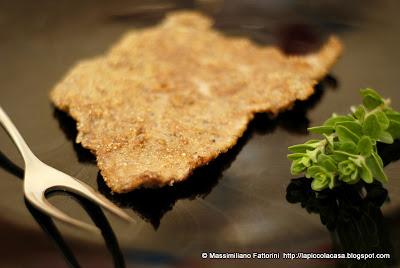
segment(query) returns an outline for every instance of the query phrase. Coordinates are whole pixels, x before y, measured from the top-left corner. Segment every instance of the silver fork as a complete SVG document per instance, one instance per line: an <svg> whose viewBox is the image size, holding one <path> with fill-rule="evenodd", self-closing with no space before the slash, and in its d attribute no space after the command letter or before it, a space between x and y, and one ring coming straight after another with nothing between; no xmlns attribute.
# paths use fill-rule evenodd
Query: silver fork
<svg viewBox="0 0 400 268"><path fill-rule="evenodd" d="M62 212L50 203L46 198L46 193L55 190L60 190L72 192L88 199L108 210L114 214L127 221L134 221L126 213L88 185L60 171L49 166L38 159L32 152L8 116L0 105L0 123L14 142L22 156L25 164L24 183L24 194L26 198L33 206L52 217L71 225L93 231L99 231L96 227L73 218Z"/></svg>

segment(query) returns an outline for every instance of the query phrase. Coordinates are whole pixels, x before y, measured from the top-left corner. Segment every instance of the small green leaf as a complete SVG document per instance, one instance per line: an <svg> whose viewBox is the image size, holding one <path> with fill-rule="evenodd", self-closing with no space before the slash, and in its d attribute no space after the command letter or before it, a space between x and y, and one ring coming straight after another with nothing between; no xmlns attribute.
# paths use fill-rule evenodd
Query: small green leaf
<svg viewBox="0 0 400 268"><path fill-rule="evenodd" d="M321 191L325 189L329 186L329 181L327 179L323 180L321 180L313 179L312 183L311 184L311 188L315 191Z"/></svg>
<svg viewBox="0 0 400 268"><path fill-rule="evenodd" d="M361 105L357 107L354 112L354 116L361 122L363 122L366 114L366 111L364 106Z"/></svg>
<svg viewBox="0 0 400 268"><path fill-rule="evenodd" d="M385 112L386 116L390 119L388 120L394 121L400 124L400 113L392 110L388 110L386 111Z"/></svg>
<svg viewBox="0 0 400 268"><path fill-rule="evenodd" d="M381 98L374 97L374 95L370 94L368 94L364 96L363 100L363 104L366 108L370 110L374 109L384 103L383 99Z"/></svg>
<svg viewBox="0 0 400 268"><path fill-rule="evenodd" d="M332 172L336 172L337 170L337 165L334 159L330 156L324 154L320 154L318 158L318 164L325 168L327 171Z"/></svg>
<svg viewBox="0 0 400 268"><path fill-rule="evenodd" d="M318 165L315 165L311 166L311 167L307 169L307 174L311 177L317 176L315 175L320 172L324 173L327 171L324 168Z"/></svg>
<svg viewBox="0 0 400 268"><path fill-rule="evenodd" d="M331 181L334 180L334 175L333 173L328 171L323 167L318 165L314 165L307 169L307 176L313 178L312 184L311 185L312 189L318 191L322 190L326 188L330 185L334 186L334 182Z"/></svg>
<svg viewBox="0 0 400 268"><path fill-rule="evenodd" d="M303 162L301 158L292 162L291 167L291 174L294 175L298 175L305 171L307 167L301 162Z"/></svg>
<svg viewBox="0 0 400 268"><path fill-rule="evenodd" d="M311 139L313 140L310 140L304 143L306 144L310 144L311 145L320 143L320 140L315 139Z"/></svg>
<svg viewBox="0 0 400 268"><path fill-rule="evenodd" d="M336 150L335 152L334 150L334 154L340 155L348 158L349 157L355 157L359 156L351 153L349 153L345 151Z"/></svg>
<svg viewBox="0 0 400 268"><path fill-rule="evenodd" d="M353 132L347 128L341 125L338 125L336 128L336 134L338 135L339 139L339 140L344 142L347 141L351 141L357 144L359 139L359 137Z"/></svg>
<svg viewBox="0 0 400 268"><path fill-rule="evenodd" d="M383 131L382 130L379 134L378 139L378 141L383 142L381 143L391 144L395 141L394 140L392 136L389 132Z"/></svg>
<svg viewBox="0 0 400 268"><path fill-rule="evenodd" d="M363 136L360 140L357 145L357 152L364 156L370 156L373 151L373 147L372 140L367 136Z"/></svg>
<svg viewBox="0 0 400 268"><path fill-rule="evenodd" d="M377 152L372 153L374 154L376 159L378 162L381 168L382 167L383 169L384 166L383 161Z"/></svg>
<svg viewBox="0 0 400 268"><path fill-rule="evenodd" d="M346 122L342 122L336 123L335 127L339 126L343 126L345 127L351 131L359 137L361 137L363 133L361 124L359 122L355 121L344 121Z"/></svg>
<svg viewBox="0 0 400 268"><path fill-rule="evenodd" d="M388 179L385 173L384 173L382 165L381 166L382 161L380 158L380 156L375 153L372 153L371 156L366 159L366 164L367 166L371 171L374 177L378 180L383 183L385 183L389 180Z"/></svg>
<svg viewBox="0 0 400 268"><path fill-rule="evenodd" d="M339 151L334 151L332 155L332 158L337 162L341 162L349 159L349 155L347 153L343 153Z"/></svg>
<svg viewBox="0 0 400 268"><path fill-rule="evenodd" d="M339 148L340 151L344 151L348 153L355 154L358 152L357 149L357 144L352 141L347 141L340 143L338 148Z"/></svg>
<svg viewBox="0 0 400 268"><path fill-rule="evenodd" d="M311 150L315 148L315 146L307 144L297 144L299 145L295 145L288 147L288 151L289 150L294 153L305 153L307 149L308 150Z"/></svg>
<svg viewBox="0 0 400 268"><path fill-rule="evenodd" d="M329 126L333 127L338 123L348 121L354 121L355 119L350 116L343 116L333 115L332 117L325 121L323 125L325 126Z"/></svg>
<svg viewBox="0 0 400 268"><path fill-rule="evenodd" d="M378 92L373 89L369 88L364 88L366 89L361 89L360 92L361 96L364 97L368 95L369 95L377 99L383 99L383 98Z"/></svg>
<svg viewBox="0 0 400 268"><path fill-rule="evenodd" d="M308 128L308 131L315 134L328 134L328 135L334 132L334 127L326 126L319 126L315 127L312 127Z"/></svg>
<svg viewBox="0 0 400 268"><path fill-rule="evenodd" d="M360 175L361 179L367 183L372 183L373 181L373 175L369 167L364 163L363 163L361 168L360 169Z"/></svg>
<svg viewBox="0 0 400 268"><path fill-rule="evenodd" d="M371 114L365 118L363 125L363 133L366 135L376 139L378 138L380 133L382 130L378 120L375 114Z"/></svg>
<svg viewBox="0 0 400 268"><path fill-rule="evenodd" d="M387 130L386 131L392 135L393 139L399 139L400 137L400 123L391 120L390 123L390 124Z"/></svg>
<svg viewBox="0 0 400 268"><path fill-rule="evenodd" d="M375 112L375 114L381 127L381 129L385 130L389 127L389 123L390 123L388 118L384 112L382 111L379 111Z"/></svg>
<svg viewBox="0 0 400 268"><path fill-rule="evenodd" d="M288 154L287 157L289 160L297 160L295 159L301 158L307 155L304 153L294 153L292 154Z"/></svg>

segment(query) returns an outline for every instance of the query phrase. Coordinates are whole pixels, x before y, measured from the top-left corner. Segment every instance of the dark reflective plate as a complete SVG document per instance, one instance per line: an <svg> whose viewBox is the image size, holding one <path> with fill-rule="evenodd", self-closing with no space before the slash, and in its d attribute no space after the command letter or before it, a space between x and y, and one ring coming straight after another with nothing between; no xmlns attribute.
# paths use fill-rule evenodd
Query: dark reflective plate
<svg viewBox="0 0 400 268"><path fill-rule="evenodd" d="M306 130L308 126L320 123L334 112L347 113L350 106L359 103L358 89L367 86L377 88L384 96L390 96L396 109L400 109L399 73L400 21L398 13L400 6L396 1L316 1L262 0L242 1L73 1L1 1L0 6L0 103L16 124L32 149L43 161L90 184L127 211L138 221L136 225L127 225L107 214L108 221L98 208L76 197L55 194L50 197L52 202L69 214L87 221L93 220L103 231L102 236L89 234L52 221L25 203L22 192L23 163L8 137L0 130L0 239L0 267L65 267L69 265L87 267L204 267L242 267L255 266L292 267L361 266L366 264L360 261L310 260L249 260L211 261L201 259L201 252L382 252L391 254L391 260L370 262L370 267L397 265L400 245L399 221L400 185L399 143L380 148L388 164L385 169L390 179L388 185L370 185L360 193L358 187L342 187L318 199L308 189L308 181L300 178L292 180L286 155L288 146L309 139ZM171 188L136 191L126 195L112 195L100 177L92 155L73 142L76 133L75 124L68 116L54 109L48 99L49 91L77 61L101 54L127 30L155 25L168 12L179 8L196 9L216 17L216 28L225 34L245 36L261 44L277 44L288 53L306 53L316 48L330 32L340 36L345 46L344 54L332 71L317 87L315 95L308 101L296 104L293 109L272 119L265 115L258 115L238 145L206 167L199 169L189 180Z"/></svg>

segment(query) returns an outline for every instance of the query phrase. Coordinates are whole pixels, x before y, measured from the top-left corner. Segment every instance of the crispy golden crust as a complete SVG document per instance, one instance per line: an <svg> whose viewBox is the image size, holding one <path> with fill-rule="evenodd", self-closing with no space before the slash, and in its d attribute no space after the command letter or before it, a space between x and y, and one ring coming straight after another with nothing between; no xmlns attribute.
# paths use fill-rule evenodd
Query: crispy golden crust
<svg viewBox="0 0 400 268"><path fill-rule="evenodd" d="M162 24L146 30L129 32L106 55L78 63L51 92L51 99L58 108L67 112L76 120L79 133L76 141L96 154L98 165L107 184L113 191L120 193L130 191L141 186L149 187L171 185L188 177L194 169L207 163L232 147L243 133L256 112L276 113L291 106L295 100L304 100L312 94L315 83L326 74L341 52L341 43L332 36L318 52L304 56L286 56L277 48L259 46L244 38L227 38L211 28L212 21L198 13L190 12L178 12L170 15Z"/></svg>

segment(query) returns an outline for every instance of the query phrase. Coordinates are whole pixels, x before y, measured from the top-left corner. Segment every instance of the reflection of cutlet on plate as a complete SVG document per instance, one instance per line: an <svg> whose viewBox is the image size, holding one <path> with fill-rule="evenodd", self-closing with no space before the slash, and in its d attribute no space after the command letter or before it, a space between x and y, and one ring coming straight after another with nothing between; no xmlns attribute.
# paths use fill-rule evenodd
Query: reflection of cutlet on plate
<svg viewBox="0 0 400 268"><path fill-rule="evenodd" d="M51 92L51 99L57 107L67 112L76 120L79 133L76 141L96 154L99 168L108 186L115 192L126 192L142 186L149 187L171 185L188 177L195 168L207 163L233 146L245 130L248 123L258 111L276 113L291 106L295 100L304 100L312 94L315 83L326 74L341 52L340 42L334 37L329 38L319 51L303 56L285 56L277 47L259 46L244 38L227 37L211 28L212 20L193 12L180 12L169 15L163 23L155 27L127 33L106 55L78 63Z"/></svg>

